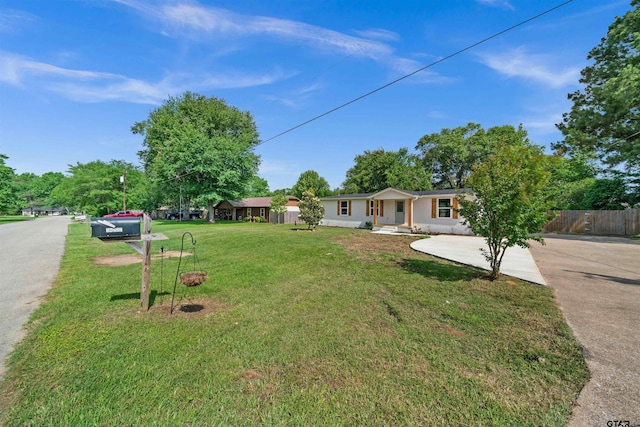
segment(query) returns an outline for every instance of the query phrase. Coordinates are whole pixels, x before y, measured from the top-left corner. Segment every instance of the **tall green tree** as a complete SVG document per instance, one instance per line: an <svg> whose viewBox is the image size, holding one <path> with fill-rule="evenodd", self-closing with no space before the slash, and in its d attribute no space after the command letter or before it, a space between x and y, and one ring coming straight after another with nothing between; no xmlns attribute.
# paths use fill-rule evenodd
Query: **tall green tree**
<svg viewBox="0 0 640 427"><path fill-rule="evenodd" d="M303 221L308 224L308 229L312 228L316 228L320 221L324 215L324 208L319 199L315 194L313 189L311 188L303 192L301 199L298 205L300 211L299 218Z"/></svg>
<svg viewBox="0 0 640 427"><path fill-rule="evenodd" d="M543 241L540 237L532 236L533 233L541 232L544 225L549 219L548 212L552 205L550 190L551 175L549 162L550 158L541 153L540 149L514 144L499 144L495 154L474 166L468 181L469 186L473 191L473 195L460 194L458 198L460 207L459 211L473 232L484 237L489 249L482 251L491 268L490 279L494 280L499 277L502 260L507 248L514 246L529 247L528 239Z"/></svg>
<svg viewBox="0 0 640 427"><path fill-rule="evenodd" d="M72 210L85 211L92 216L100 216L122 210L124 186L120 183L120 177L126 169L127 183L127 209L143 209L142 204L135 195L141 192L137 188L143 177L143 173L130 163L118 160L113 160L107 163L99 160L83 164L69 165L68 176L53 190L50 198L53 204L65 206Z"/></svg>
<svg viewBox="0 0 640 427"><path fill-rule="evenodd" d="M282 189L277 189L272 191L270 195L274 196L277 195L284 195L282 196L292 195L292 189L290 188L280 188Z"/></svg>
<svg viewBox="0 0 640 427"><path fill-rule="evenodd" d="M13 214L17 213L17 196L13 183L15 176L15 170L6 165L5 162L9 157L0 153L0 214Z"/></svg>
<svg viewBox="0 0 640 427"><path fill-rule="evenodd" d="M606 210L621 210L626 208L629 204L629 198L624 180L620 176L615 178L594 180L592 184L585 192L583 209Z"/></svg>
<svg viewBox="0 0 640 427"><path fill-rule="evenodd" d="M300 175L297 181L291 189L292 195L300 199L302 198L304 192L309 189L313 189L315 195L319 197L327 196L331 194L329 183L314 170L307 170Z"/></svg>
<svg viewBox="0 0 640 427"><path fill-rule="evenodd" d="M568 158L559 154L554 155L554 161L552 163L552 176L551 180L555 194L554 198L555 202L554 209L565 210L573 210L590 209L585 199L586 193L595 182L600 170L597 164L597 156L594 152L581 150L575 150Z"/></svg>
<svg viewBox="0 0 640 427"><path fill-rule="evenodd" d="M617 17L611 25L605 38L589 52L587 58L594 62L582 70L579 82L585 85L584 90L569 94L568 98L573 104L570 112L563 115L563 122L556 125L564 137L564 141L557 143L556 148L569 151L581 148L593 149L600 153L604 161L611 166L624 164L629 172L640 172L640 0L631 0L632 9L621 17Z"/></svg>
<svg viewBox="0 0 640 427"><path fill-rule="evenodd" d="M269 186L267 180L255 175L248 181L246 189L244 195L246 197L261 197L270 195Z"/></svg>
<svg viewBox="0 0 640 427"><path fill-rule="evenodd" d="M189 200L198 199L208 206L209 222L214 222L213 205L222 200L233 200L244 196L251 181L257 172L260 161L254 150L259 142L259 137L255 123L251 114L229 105L222 99L187 92L179 97L171 97L160 106L151 112L147 120L135 123L131 129L134 134L144 135L143 148L138 154L143 163L145 171L154 183L163 188L167 196L177 199L180 194Z"/></svg>
<svg viewBox="0 0 640 427"><path fill-rule="evenodd" d="M19 199L19 205L23 208L39 206L38 207L50 206L54 205L50 197L53 191L64 179L64 174L57 172L48 172L40 176L30 173L25 173L15 176L14 183Z"/></svg>
<svg viewBox="0 0 640 427"><path fill-rule="evenodd" d="M474 165L488 157L495 152L498 143L508 144L512 142L522 145L530 146L526 130L520 125L517 129L510 125L492 127L485 131L479 124L469 122L466 126L462 126L452 129L444 128L440 132L423 136L417 143L416 148L420 153L420 157L425 168L431 171L434 188L443 189L460 189L467 187L467 180Z"/></svg>
<svg viewBox="0 0 640 427"><path fill-rule="evenodd" d="M397 151L386 151L381 148L373 151L366 151L354 158L355 165L347 171L345 180L342 186L344 193L366 193L377 192L389 187L407 190L431 190L431 178L429 173L420 163L417 156L408 152L408 148L401 148Z"/></svg>

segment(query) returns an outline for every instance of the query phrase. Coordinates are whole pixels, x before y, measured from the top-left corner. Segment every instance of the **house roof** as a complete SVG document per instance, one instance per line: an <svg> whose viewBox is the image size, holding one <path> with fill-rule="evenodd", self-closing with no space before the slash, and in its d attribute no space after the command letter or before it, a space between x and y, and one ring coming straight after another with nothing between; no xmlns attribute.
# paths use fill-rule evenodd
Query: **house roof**
<svg viewBox="0 0 640 427"><path fill-rule="evenodd" d="M359 193L355 194L345 194L330 196L320 197L321 200L330 199L361 199L365 199L370 197L370 196L375 193Z"/></svg>
<svg viewBox="0 0 640 427"><path fill-rule="evenodd" d="M273 198L271 195L266 197L261 197L247 198L236 200L225 200L235 208L244 208L248 207L252 208L269 207ZM300 200L293 196L284 196L289 200L299 201ZM225 201L222 201L215 206L221 205L220 204Z"/></svg>
<svg viewBox="0 0 640 427"><path fill-rule="evenodd" d="M470 189L465 189L457 190L453 189L433 190L420 191L406 190L395 189L391 187L375 193L367 193L347 194L331 196L322 197L321 200L355 199L366 199L371 198L375 196L388 190L393 190L410 195L417 196L430 196L434 195L455 194L459 191L466 192L470 192Z"/></svg>

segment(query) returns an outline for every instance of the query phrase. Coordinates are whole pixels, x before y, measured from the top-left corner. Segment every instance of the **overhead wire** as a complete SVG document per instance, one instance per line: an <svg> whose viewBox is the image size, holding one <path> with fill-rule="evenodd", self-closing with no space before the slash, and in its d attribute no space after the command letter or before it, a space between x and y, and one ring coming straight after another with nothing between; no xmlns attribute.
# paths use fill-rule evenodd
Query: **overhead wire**
<svg viewBox="0 0 640 427"><path fill-rule="evenodd" d="M273 136L269 138L259 142L256 146L264 144L282 136L308 124L319 119L335 112L352 104L376 93L425 70L474 48L525 24L535 20L560 8L572 2L574 0L568 0L542 12L483 39L455 52L437 60L425 66L381 86L316 116Z"/></svg>

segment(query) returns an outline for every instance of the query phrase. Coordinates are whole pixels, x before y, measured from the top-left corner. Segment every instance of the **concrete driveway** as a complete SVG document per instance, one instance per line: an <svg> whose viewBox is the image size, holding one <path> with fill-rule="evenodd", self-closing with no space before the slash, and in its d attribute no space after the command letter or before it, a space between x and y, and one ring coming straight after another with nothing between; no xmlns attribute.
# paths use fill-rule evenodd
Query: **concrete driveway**
<svg viewBox="0 0 640 427"><path fill-rule="evenodd" d="M4 361L14 345L24 337L23 326L40 303L40 297L44 296L58 274L70 217L53 216L51 217L42 217L32 221L16 222L0 225L0 296L0 377L4 375L5 368Z"/></svg>
<svg viewBox="0 0 640 427"><path fill-rule="evenodd" d="M480 250L482 248L488 252L488 247L484 238L477 236L445 235L436 235L426 239L420 239L409 244L413 249L439 257L490 271L490 265ZM546 283L528 249L515 246L507 249L501 264L501 273L507 275L519 278L523 280L543 285ZM539 245L535 240L532 244Z"/></svg>
<svg viewBox="0 0 640 427"><path fill-rule="evenodd" d="M640 425L640 243L626 238L562 235L545 235L546 246L533 243L530 250L548 285L555 289L556 297L567 321L581 346L591 374L590 380L581 393L571 419L570 426L607 426L608 422L616 420L629 421L629 426Z"/></svg>

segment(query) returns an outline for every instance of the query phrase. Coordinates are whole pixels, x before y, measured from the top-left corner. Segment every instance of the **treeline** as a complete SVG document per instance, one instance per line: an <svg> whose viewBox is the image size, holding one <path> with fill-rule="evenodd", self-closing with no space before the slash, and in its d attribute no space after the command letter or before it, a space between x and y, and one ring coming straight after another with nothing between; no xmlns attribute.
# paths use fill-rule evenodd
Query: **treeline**
<svg viewBox="0 0 640 427"><path fill-rule="evenodd" d="M279 195L292 195L301 198L304 191L311 188L319 197L336 194L371 193L391 187L407 190L464 189L474 166L494 155L498 144L508 141L516 141L541 154L543 148L530 143L525 129L508 125L484 129L478 124L470 123L464 126L423 136L416 144L414 154L406 147L393 152L382 149L368 150L354 158L354 165L346 173L345 179L340 187L332 189L326 179L313 170L304 171L292 187L270 191L268 182L254 173L232 194L233 198ZM206 203L196 189L188 191L191 184L183 180L166 180L147 172L143 168L120 160L94 161L84 164L70 165L66 175L58 172L49 172L39 176L32 173L17 174L5 164L6 156L0 154L0 214L18 214L21 208L62 206L97 216L122 210L124 188L121 177L126 181L126 208L151 211L161 206L177 207L202 206ZM636 206L640 201L640 195L633 175L603 170L594 151L575 150L570 154L547 155L547 164L552 176L549 194L555 210L595 209L615 210Z"/></svg>

